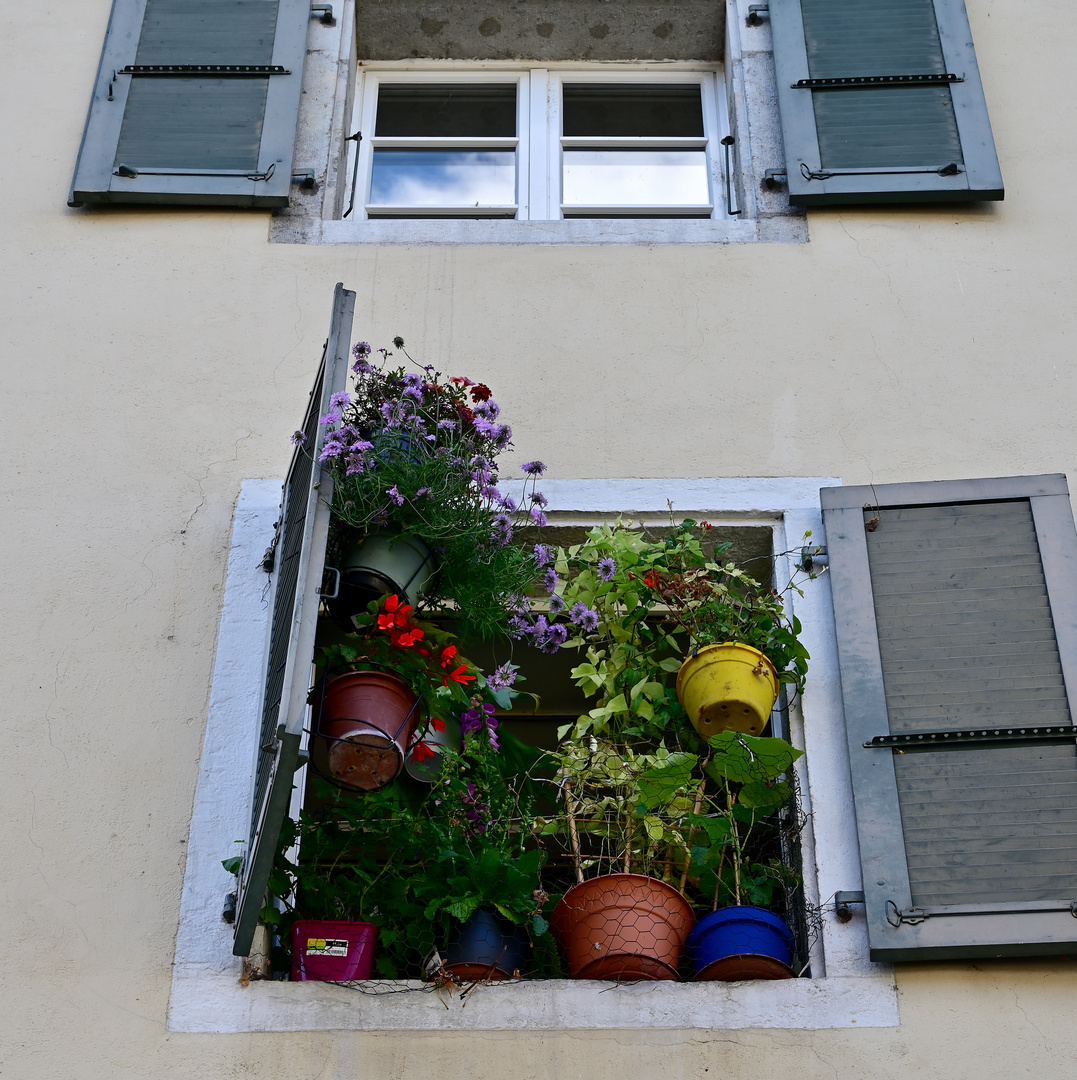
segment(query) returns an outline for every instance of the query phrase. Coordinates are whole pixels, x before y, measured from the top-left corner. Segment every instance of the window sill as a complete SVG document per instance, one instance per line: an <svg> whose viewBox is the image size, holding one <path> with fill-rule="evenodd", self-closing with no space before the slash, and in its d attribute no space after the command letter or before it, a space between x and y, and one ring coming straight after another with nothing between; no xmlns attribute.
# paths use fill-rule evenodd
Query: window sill
<svg viewBox="0 0 1077 1080"><path fill-rule="evenodd" d="M613 244L652 245L775 243L806 243L808 238L806 218L788 215L751 221L650 218L646 219L569 219L557 221L471 220L454 219L331 221L283 212L273 217L270 229L271 242L313 244L360 244L422 246L496 245L513 246L537 245L558 246Z"/></svg>
<svg viewBox="0 0 1077 1080"><path fill-rule="evenodd" d="M855 838L847 808L851 805L828 580L819 577L796 603L813 663L813 681L804 702L803 742L808 763L807 806L814 828L805 849L805 877L810 899L824 908L818 955L813 947L812 969L826 974L812 979L702 984L551 981L482 986L465 999L420 993L371 995L330 983L255 982L241 985L242 962L232 955L232 927L222 920L223 900L235 881L220 865L249 829L250 774L257 740L268 605L260 562L278 512L280 480L245 481L237 503L203 750L190 830L168 1017L170 1031L219 1032L326 1030L439 1030L667 1028L690 1029L887 1027L899 1024L892 967L869 962L863 914L843 925L826 905L836 890L859 888L860 876ZM828 478L730 478L682 480L568 480L543 484L553 510L590 516L597 513L665 513L665 498L711 515L727 514L774 526L777 551L791 548L807 528L822 536L818 489L838 482Z"/></svg>

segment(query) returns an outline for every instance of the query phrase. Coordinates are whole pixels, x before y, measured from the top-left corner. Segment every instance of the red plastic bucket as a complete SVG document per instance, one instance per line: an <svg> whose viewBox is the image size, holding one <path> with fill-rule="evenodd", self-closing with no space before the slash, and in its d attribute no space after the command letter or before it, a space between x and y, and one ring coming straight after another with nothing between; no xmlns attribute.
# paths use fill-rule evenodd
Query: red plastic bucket
<svg viewBox="0 0 1077 1080"><path fill-rule="evenodd" d="M334 678L326 685L311 749L312 764L320 774L344 787L368 791L378 790L394 780L403 770L405 755L419 719L416 696L400 678L387 672L369 671L348 673Z"/></svg>
<svg viewBox="0 0 1077 1080"><path fill-rule="evenodd" d="M343 981L370 979L377 926L367 922L332 920L298 920L293 926L291 933L292 963L290 977L292 981Z"/></svg>

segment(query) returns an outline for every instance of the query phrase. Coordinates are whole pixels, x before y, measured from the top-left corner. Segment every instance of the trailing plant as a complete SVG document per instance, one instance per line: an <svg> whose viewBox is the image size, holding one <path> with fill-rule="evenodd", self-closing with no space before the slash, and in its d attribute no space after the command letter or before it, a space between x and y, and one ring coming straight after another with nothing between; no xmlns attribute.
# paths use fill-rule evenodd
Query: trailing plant
<svg viewBox="0 0 1077 1080"><path fill-rule="evenodd" d="M534 487L544 468L541 462L523 463L524 481L519 500L499 489L499 456L512 448L512 428L499 420L500 409L487 386L459 375L446 379L430 365L418 366L407 354L399 337L393 341L414 368L389 367L390 350L380 349L381 363L373 363L370 345L362 341L353 347L353 389L332 396L332 410L320 419L329 429L319 459L335 480L332 510L336 531L332 542L340 548L370 533L388 530L418 536L434 553L440 567L435 581L427 590L426 603L450 601L465 612L474 631L483 636L505 631L508 619L534 581L535 567L530 552L512 540L515 526L522 523L544 525L546 500ZM293 439L301 444L305 437L298 431Z"/></svg>

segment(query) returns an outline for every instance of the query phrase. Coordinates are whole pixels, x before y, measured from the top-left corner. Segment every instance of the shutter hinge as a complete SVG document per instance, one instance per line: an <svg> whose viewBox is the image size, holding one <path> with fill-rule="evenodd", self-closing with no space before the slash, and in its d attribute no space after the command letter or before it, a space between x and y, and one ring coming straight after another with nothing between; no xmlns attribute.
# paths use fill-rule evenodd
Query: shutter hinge
<svg viewBox="0 0 1077 1080"><path fill-rule="evenodd" d="M956 161L939 166L874 169L813 170L806 163L801 162L800 171L805 180L825 180L838 176L872 176L877 175L884 176L914 174L933 174L941 176L953 176L959 174L963 171Z"/></svg>
<svg viewBox="0 0 1077 1080"><path fill-rule="evenodd" d="M335 599L339 597L341 578L341 571L334 567L325 566L323 573L323 585L316 590L316 594L325 599ZM331 573L335 575L334 582L331 590L324 588L324 573Z"/></svg>
<svg viewBox="0 0 1077 1080"><path fill-rule="evenodd" d="M317 191L317 186L314 169L300 169L293 172L291 178L292 183L297 185L306 190Z"/></svg>
<svg viewBox="0 0 1077 1080"><path fill-rule="evenodd" d="M332 6L328 4L313 4L311 7L310 18L318 17L321 22L325 25L330 26L337 25Z"/></svg>
<svg viewBox="0 0 1077 1080"><path fill-rule="evenodd" d="M861 905L865 904L865 895L863 891L839 891L834 894L834 908L837 919L843 923L849 922L853 916L849 906L854 904Z"/></svg>
<svg viewBox="0 0 1077 1080"><path fill-rule="evenodd" d="M932 917L950 917L988 915L1012 915L1067 912L1077 919L1077 900L1036 901L1005 903L993 903L900 908L892 899L888 899L885 906L886 920L891 926L916 925Z"/></svg>
<svg viewBox="0 0 1077 1080"><path fill-rule="evenodd" d="M785 168L779 169L767 169L764 174L764 178L762 182L763 189L772 190L779 186L783 186L787 184L787 173Z"/></svg>
<svg viewBox="0 0 1077 1080"><path fill-rule="evenodd" d="M231 892L226 895L222 915L223 921L229 924L234 924L236 914L237 900L237 893Z"/></svg>
<svg viewBox="0 0 1077 1080"><path fill-rule="evenodd" d="M746 25L754 27L760 26L765 19L769 21L769 5L754 4L749 6L748 13L746 20Z"/></svg>
<svg viewBox="0 0 1077 1080"><path fill-rule="evenodd" d="M806 545L801 548L801 560L798 568L804 572L811 574L814 569L829 566L829 560L827 548L821 545Z"/></svg>

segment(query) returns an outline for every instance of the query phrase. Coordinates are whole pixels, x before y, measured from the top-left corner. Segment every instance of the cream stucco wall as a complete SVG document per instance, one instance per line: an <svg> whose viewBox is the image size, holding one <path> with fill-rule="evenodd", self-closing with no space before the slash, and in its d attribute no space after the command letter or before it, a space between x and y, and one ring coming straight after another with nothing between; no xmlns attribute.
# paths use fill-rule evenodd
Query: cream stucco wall
<svg viewBox="0 0 1077 1080"><path fill-rule="evenodd" d="M838 476L850 483L1060 471L1077 475L1077 373L1072 362L1075 205L1066 190L1075 162L1072 58L1077 52L1077 18L1062 0L1026 5L967 0L1007 190L1005 203L981 207L811 212L808 243L621 247L389 247L270 244L267 213L66 208L65 199L108 12L108 0L48 1L0 10L0 55L5 78L0 332L3 386L2 653L3 959L0 963L0 1074L24 1080L58 1077L582 1077L801 1077L1060 1078L1072 1075L1077 972L1069 959L900 966L899 1027L867 1030L691 1032L177 1034L164 1029L179 901L235 498L242 478L281 475L324 339L334 281L357 290L356 334L377 344L400 332L414 355L489 382L514 428L519 458L541 457L557 477Z"/></svg>

